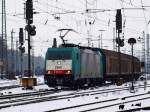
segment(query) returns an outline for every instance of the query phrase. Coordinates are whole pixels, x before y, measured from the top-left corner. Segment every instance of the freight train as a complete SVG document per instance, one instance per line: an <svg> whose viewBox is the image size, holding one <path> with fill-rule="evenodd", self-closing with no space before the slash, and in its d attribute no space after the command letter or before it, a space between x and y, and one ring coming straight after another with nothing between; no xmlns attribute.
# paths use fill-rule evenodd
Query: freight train
<svg viewBox="0 0 150 112"><path fill-rule="evenodd" d="M120 57L121 73L119 73L119 60L118 56L119 56L118 52L103 49L80 46L72 44L62 44L60 47L56 48L48 48L45 58L45 74L44 76L45 82L48 86L53 87L59 86L74 87L80 87L84 85L99 85L105 82L106 81L110 81L115 82L121 79L125 81L129 81L132 80L134 74L134 76L135 80L139 77L140 73L140 62L138 58L134 57L133 56L134 68L132 69L132 56L126 54L120 53ZM131 70L135 70L133 75Z"/></svg>

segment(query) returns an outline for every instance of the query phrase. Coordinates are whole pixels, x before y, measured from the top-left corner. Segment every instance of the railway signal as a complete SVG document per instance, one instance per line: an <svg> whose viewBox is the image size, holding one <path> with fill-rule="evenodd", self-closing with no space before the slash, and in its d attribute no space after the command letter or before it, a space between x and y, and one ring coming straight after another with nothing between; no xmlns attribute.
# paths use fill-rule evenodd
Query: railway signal
<svg viewBox="0 0 150 112"><path fill-rule="evenodd" d="M119 45L117 46L123 47L124 45L124 39L116 38L116 43Z"/></svg>
<svg viewBox="0 0 150 112"><path fill-rule="evenodd" d="M120 47L123 47L124 45L124 39L121 39L120 37L120 33L122 33L122 18L121 9L117 9L116 18L116 30L117 34L118 34L116 38L116 42L118 45L118 67L119 71L118 72L120 75L121 77L121 71L122 73L121 68L121 58ZM120 76L119 79L120 81Z"/></svg>
<svg viewBox="0 0 150 112"><path fill-rule="evenodd" d="M27 25L26 25L25 29L28 33L28 76L27 78L23 77L25 78L21 78L22 86L26 87L27 89L29 88L33 88L33 85L34 87L37 83L36 84L37 79L32 76L34 75L30 73L32 73L31 70L31 55L30 57L31 53L31 48L32 48L30 44L31 39L30 41L31 36L35 36L36 34L36 30L34 29L36 29L35 25L31 24L33 23L33 1L31 0L27 0L26 3L26 10L25 8L26 13L25 11L26 21ZM25 48L21 46L20 48L21 52L25 52Z"/></svg>
<svg viewBox="0 0 150 112"><path fill-rule="evenodd" d="M34 29L36 29L35 25L26 25L25 30L26 28L26 30L31 36L35 36L36 34L36 30Z"/></svg>
<svg viewBox="0 0 150 112"><path fill-rule="evenodd" d="M30 39L31 36L35 36L36 34L36 30L34 29L36 29L35 25L31 25L33 22L33 1L31 0L27 0L26 3L26 22L27 24L25 28L28 33L28 75L29 77L32 76L31 73L31 66L30 53L31 55L30 50L31 50Z"/></svg>
<svg viewBox="0 0 150 112"><path fill-rule="evenodd" d="M53 40L53 44L52 48L57 48L57 41L55 37Z"/></svg>
<svg viewBox="0 0 150 112"><path fill-rule="evenodd" d="M20 46L19 49L21 52L21 53L25 53L25 47Z"/></svg>
<svg viewBox="0 0 150 112"><path fill-rule="evenodd" d="M116 42L118 45L118 47L122 47L124 46L124 39L120 39L120 33L122 33L122 18L121 9L117 9L116 18L116 32L118 33L118 37L116 38ZM118 48L118 49L119 49L120 48Z"/></svg>
<svg viewBox="0 0 150 112"><path fill-rule="evenodd" d="M21 76L22 78L23 70L22 71L23 68L23 53L25 53L25 47L23 47L24 43L24 37L23 28L20 28L19 31L19 42L20 44L19 49L21 53Z"/></svg>
<svg viewBox="0 0 150 112"><path fill-rule="evenodd" d="M122 18L121 9L117 9L116 20L116 28L118 31L118 33L121 33L122 31Z"/></svg>
<svg viewBox="0 0 150 112"><path fill-rule="evenodd" d="M25 17L26 15L26 19L28 24L32 24L33 22L33 1L31 0L27 0L26 3L26 10L25 10L26 12Z"/></svg>
<svg viewBox="0 0 150 112"><path fill-rule="evenodd" d="M19 33L19 42L22 46L24 44L24 40L23 33L23 28L20 28Z"/></svg>
<svg viewBox="0 0 150 112"><path fill-rule="evenodd" d="M131 90L134 90L134 84L133 86L134 76L134 63L133 50L133 46L136 42L136 39L134 38L130 38L128 41L128 42L131 46L132 56L132 83Z"/></svg>

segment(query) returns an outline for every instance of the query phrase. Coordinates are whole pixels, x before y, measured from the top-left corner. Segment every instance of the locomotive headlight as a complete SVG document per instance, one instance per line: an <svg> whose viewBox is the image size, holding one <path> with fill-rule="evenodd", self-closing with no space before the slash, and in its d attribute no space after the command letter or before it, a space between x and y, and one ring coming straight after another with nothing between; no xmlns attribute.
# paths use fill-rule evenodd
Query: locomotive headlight
<svg viewBox="0 0 150 112"><path fill-rule="evenodd" d="M57 64L60 65L61 63L61 61L57 61Z"/></svg>
<svg viewBox="0 0 150 112"><path fill-rule="evenodd" d="M67 74L71 74L71 71L69 70L65 73Z"/></svg>
<svg viewBox="0 0 150 112"><path fill-rule="evenodd" d="M49 69L48 74L51 74L51 71Z"/></svg>

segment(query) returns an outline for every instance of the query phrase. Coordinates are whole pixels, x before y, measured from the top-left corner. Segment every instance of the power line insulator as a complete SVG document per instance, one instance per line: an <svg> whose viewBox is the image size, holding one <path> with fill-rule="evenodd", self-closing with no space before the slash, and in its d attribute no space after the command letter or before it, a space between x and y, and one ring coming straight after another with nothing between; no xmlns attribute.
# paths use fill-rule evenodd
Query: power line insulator
<svg viewBox="0 0 150 112"><path fill-rule="evenodd" d="M55 37L53 40L53 44L52 48L57 48L57 41Z"/></svg>

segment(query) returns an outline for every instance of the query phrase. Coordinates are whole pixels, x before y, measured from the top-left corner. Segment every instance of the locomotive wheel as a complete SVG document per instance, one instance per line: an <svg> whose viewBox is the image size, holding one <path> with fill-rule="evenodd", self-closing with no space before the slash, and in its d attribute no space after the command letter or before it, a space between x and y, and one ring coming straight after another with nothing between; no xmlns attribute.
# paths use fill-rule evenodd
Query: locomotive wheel
<svg viewBox="0 0 150 112"><path fill-rule="evenodd" d="M74 82L73 83L71 86L71 89L76 90L80 88L78 87L80 87L78 83Z"/></svg>

